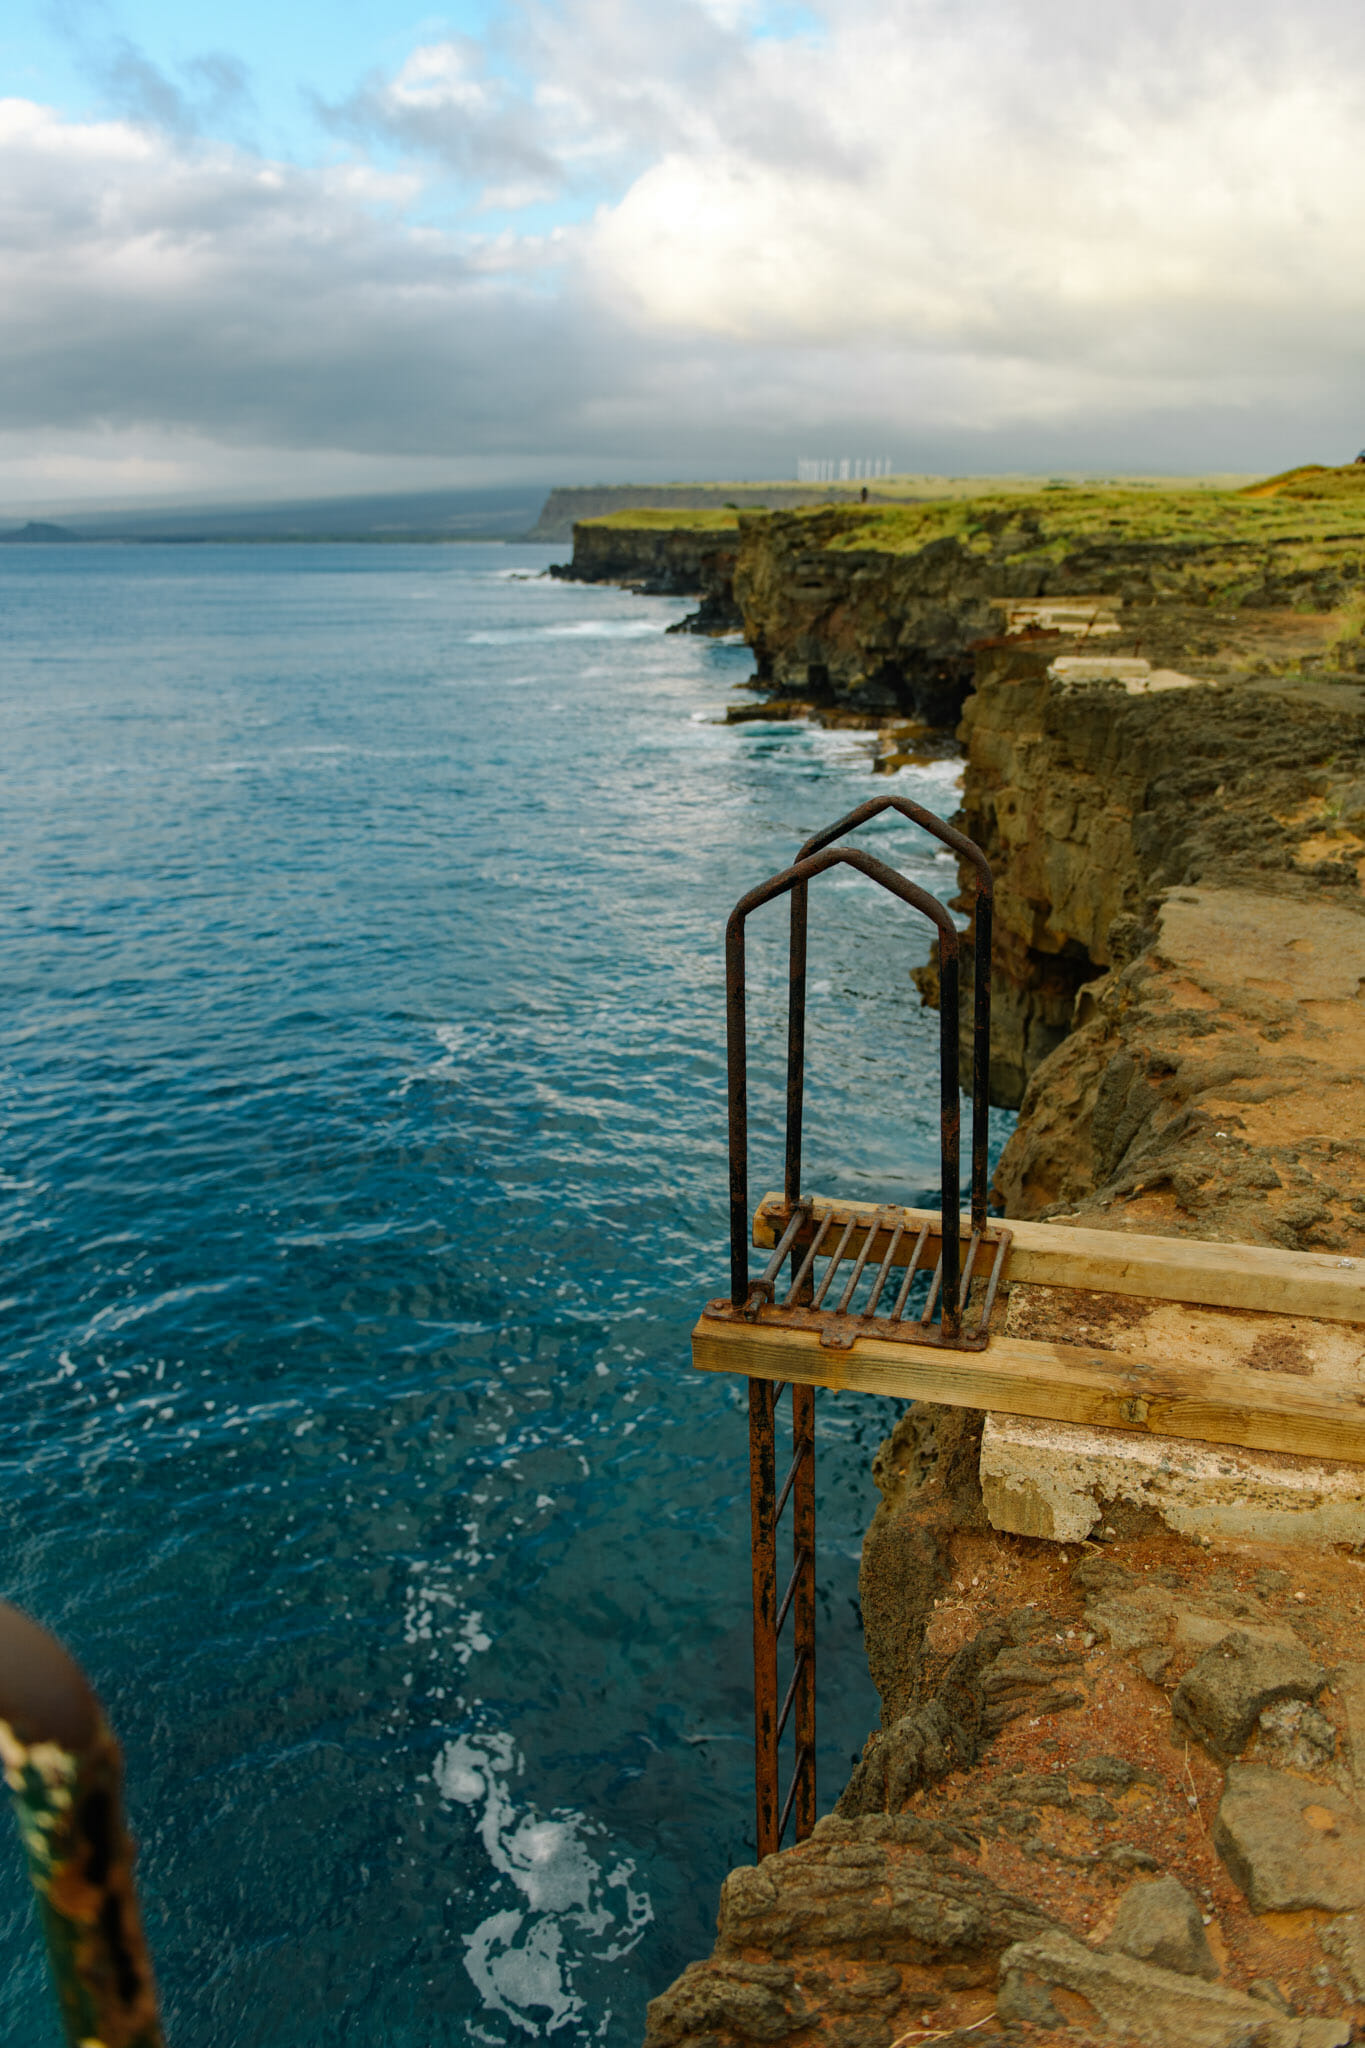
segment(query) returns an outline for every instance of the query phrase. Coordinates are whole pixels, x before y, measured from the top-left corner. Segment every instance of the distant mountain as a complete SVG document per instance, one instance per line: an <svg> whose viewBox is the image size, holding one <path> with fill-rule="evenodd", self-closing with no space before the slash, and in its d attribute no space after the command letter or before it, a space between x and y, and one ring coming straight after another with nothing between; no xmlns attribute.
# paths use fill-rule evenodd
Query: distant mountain
<svg viewBox="0 0 1365 2048"><path fill-rule="evenodd" d="M372 494L259 505L199 506L73 513L81 530L69 538L166 542L343 540L387 542L521 539L535 523L549 486L528 485L485 489ZM47 528L41 537L61 537L59 528ZM38 521L24 531L35 536Z"/></svg>
<svg viewBox="0 0 1365 2048"><path fill-rule="evenodd" d="M0 532L0 542L68 542L79 541L84 537L61 525L38 521L29 521L23 527L7 532Z"/></svg>

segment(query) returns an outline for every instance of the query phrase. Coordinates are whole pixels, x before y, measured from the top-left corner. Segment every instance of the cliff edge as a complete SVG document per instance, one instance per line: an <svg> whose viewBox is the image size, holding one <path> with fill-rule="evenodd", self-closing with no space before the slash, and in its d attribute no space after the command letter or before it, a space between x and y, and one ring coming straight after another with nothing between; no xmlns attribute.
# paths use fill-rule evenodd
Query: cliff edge
<svg viewBox="0 0 1365 2048"><path fill-rule="evenodd" d="M1365 1601L1359 1468L919 1405L907 1409L874 1468L883 1499L864 1544L861 1591L867 1651L883 1714L836 1809L806 1842L731 1874L721 1896L717 1946L651 2006L647 2048L733 2048L759 2041L861 2048L1089 2042L1336 2048L1365 2023ZM1008 1213L1152 1232L1365 1254L1365 1082L1360 1081L1365 970L1365 475L1309 470L1217 504L1117 510L1098 499L957 531L909 532L877 554L871 521L789 514L742 533L734 586L775 683L816 665L832 690L853 694L909 647L963 671L964 821L997 871L996 1044L1003 1093L1022 1104L995 1183ZM1061 1306L1072 1338L1102 1350L1131 1342L1152 1305L1077 1292ZM1248 1372L1313 1374L1316 1341L1278 1318L1246 1330ZM1038 1290L1013 1288L1004 1313L1013 1333L1035 1330ZM1357 1372L1365 1329L1341 1325L1340 1345Z"/></svg>

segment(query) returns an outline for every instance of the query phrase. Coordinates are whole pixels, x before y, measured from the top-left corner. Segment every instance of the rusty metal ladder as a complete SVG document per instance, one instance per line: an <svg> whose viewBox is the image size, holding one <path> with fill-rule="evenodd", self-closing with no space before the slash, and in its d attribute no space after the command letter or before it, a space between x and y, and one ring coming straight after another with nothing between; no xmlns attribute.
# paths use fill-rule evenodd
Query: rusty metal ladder
<svg viewBox="0 0 1365 2048"><path fill-rule="evenodd" d="M973 1348L983 1346L1009 1235L989 1228L987 1213L992 876L986 857L974 841L906 797L888 796L869 801L805 842L792 866L740 898L726 926L726 968L731 1286L729 1299L708 1304L707 1314L820 1325L822 1343L846 1343L869 1326L868 1312L849 1314L878 1237L877 1225L847 1221L826 1249L831 1217L816 1218L800 1192L805 1063L808 904L810 880L836 866L851 866L936 925L940 949L940 1061L941 1251L923 1314L902 1328L917 1341ZM778 1402L788 1383L750 1377L748 1385L751 1517L757 1849L760 1858L779 1848L794 1810L796 1841L808 1837L816 1821L816 1675L815 1388L791 1381L792 1460L778 1490L776 1444ZM767 1269L755 1280L749 1270L748 1144L745 925L755 910L785 894L791 897L788 1008L784 1212ZM896 811L954 850L976 875L971 1170L971 1236L966 1261L959 1260L959 934L945 905L874 856L836 842L885 811ZM891 1321L900 1326L925 1239L923 1231L908 1260L895 1233L873 1278L873 1310L893 1264L906 1265ZM964 1332L961 1316L977 1253L991 1236L997 1249L978 1328ZM793 1511L791 1574L778 1601L778 1531L789 1500ZM791 1672L779 1706L779 1644L789 1618L793 1625ZM781 1740L793 1716L793 1762L785 1797L780 1782ZM822 1305L845 1258L854 1266L831 1310ZM776 1301L776 1279L790 1256L792 1284L783 1304ZM817 1280L814 1263L823 1251L829 1263Z"/></svg>

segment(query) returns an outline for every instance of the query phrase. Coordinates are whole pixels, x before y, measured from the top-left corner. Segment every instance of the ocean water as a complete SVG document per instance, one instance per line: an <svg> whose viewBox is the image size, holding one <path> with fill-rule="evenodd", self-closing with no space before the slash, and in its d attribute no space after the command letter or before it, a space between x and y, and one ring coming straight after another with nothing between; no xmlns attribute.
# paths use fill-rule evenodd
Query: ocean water
<svg viewBox="0 0 1365 2048"><path fill-rule="evenodd" d="M740 1386L690 1371L687 1333L701 1299L726 1283L722 922L740 892L788 861L803 836L875 791L866 736L717 721L751 666L745 649L664 634L681 604L545 581L546 548L333 546L0 549L0 1234L0 1591L57 1630L89 1668L125 1745L145 1904L173 2048L444 2048L444 2043L639 2042L646 2001L710 1943L719 1880L752 1852L745 1419ZM933 1192L935 1027L907 979L928 934L853 875L828 876L813 895L809 1185L914 1199ZM821 1805L830 1806L877 1711L857 1635L857 1552L875 1497L867 1466L892 1404L820 1397ZM0 2044L48 2048L58 2037L14 1841L0 1852ZM751 966L756 1190L778 1179L783 918L757 920ZM878 823L863 839L946 897L954 867L908 827ZM898 783L945 813L957 803L956 768L941 762Z"/></svg>

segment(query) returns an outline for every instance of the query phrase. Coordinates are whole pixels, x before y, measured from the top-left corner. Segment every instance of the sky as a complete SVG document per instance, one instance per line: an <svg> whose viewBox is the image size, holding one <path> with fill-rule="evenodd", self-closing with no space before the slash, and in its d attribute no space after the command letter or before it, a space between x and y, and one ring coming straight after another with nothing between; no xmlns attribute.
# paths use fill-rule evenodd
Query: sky
<svg viewBox="0 0 1365 2048"><path fill-rule="evenodd" d="M1143 0L810 0L461 0L432 14L388 0L8 0L0 20L0 508L276 496L505 483L793 477L801 460L845 457L946 474L1268 471L1299 461L1348 461L1365 442L1365 11L1351 0Z"/></svg>

